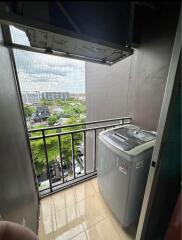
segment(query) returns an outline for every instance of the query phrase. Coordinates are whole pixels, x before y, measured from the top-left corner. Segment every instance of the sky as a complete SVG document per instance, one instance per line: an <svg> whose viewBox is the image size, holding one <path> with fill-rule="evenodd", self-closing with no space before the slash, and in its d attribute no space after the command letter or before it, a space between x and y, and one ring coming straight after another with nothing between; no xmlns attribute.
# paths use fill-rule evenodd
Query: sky
<svg viewBox="0 0 182 240"><path fill-rule="evenodd" d="M85 93L85 62L83 61L54 56L38 53L31 52L17 49L14 49L15 60L21 89L21 91L53 91L81 93ZM30 45L25 33L11 26L12 38L13 42L25 45Z"/></svg>

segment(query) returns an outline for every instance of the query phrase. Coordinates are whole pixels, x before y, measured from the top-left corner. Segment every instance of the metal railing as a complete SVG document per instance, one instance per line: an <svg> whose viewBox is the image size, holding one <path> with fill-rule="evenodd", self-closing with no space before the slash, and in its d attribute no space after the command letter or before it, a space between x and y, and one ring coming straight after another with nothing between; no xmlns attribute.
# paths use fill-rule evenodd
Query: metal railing
<svg viewBox="0 0 182 240"><path fill-rule="evenodd" d="M44 151L45 157L45 171L44 178L41 182L40 180L41 179L40 175L36 174L38 179L39 189L40 196L43 196L78 183L79 181L83 181L87 178L92 177L97 174L96 158L97 154L97 135L99 131L107 129L107 128L116 127L124 124L131 123L131 117L124 117L122 118L109 119L73 124L60 126L35 129L29 130L29 138L31 143L32 157L33 155L33 151L37 151L36 150L34 145L34 150L32 146L33 141L42 140L42 146ZM86 149L88 145L86 144L87 140L87 132L92 132L93 137L93 141L91 145L93 146L93 168L88 170L87 166L87 159L86 155L87 153ZM58 160L50 161L49 156L49 151L47 141L51 138L57 139L59 152ZM66 151L69 149L65 149L61 141L64 140L64 136L70 136L71 154L71 159L66 163L71 165L66 167L69 172L69 174L66 172L65 174L65 165L66 160L62 150ZM75 152L78 146L75 146L76 136L78 134L84 134L81 138L83 145L83 152L81 153ZM53 181L55 176L55 171L59 177L58 177L55 182ZM80 170L77 174L76 170L76 165L78 169L78 164ZM81 128L79 129L69 130L69 128ZM82 156L83 161L82 164L79 160ZM97 125L105 123L107 124L99 126ZM44 187L41 187L41 183L45 185ZM53 131L57 132L48 133ZM95 126L89 126L93 124ZM112 122L112 124L108 123ZM33 157L33 161L35 160ZM56 168L53 167L56 166Z"/></svg>

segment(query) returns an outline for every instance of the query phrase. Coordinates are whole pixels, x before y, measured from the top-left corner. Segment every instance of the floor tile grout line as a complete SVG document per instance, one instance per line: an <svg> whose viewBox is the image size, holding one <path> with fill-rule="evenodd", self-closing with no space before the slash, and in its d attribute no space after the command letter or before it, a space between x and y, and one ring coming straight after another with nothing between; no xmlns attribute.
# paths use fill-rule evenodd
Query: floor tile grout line
<svg viewBox="0 0 182 240"><path fill-rule="evenodd" d="M83 226L85 231L86 231L90 228L94 226L106 218L107 218L108 215L106 213L106 216L105 216L100 220L98 222L87 228L86 229L83 223ZM78 208L80 216L81 216L81 214L79 205L78 203ZM89 196L91 197L87 197L90 198L94 196ZM83 201L86 200L85 198ZM97 193L93 194L96 195L96 194Z"/></svg>
<svg viewBox="0 0 182 240"><path fill-rule="evenodd" d="M94 193L92 194L91 195L91 196L97 193L92 185L92 189ZM82 200L77 200L79 201L83 200L81 199ZM90 197L89 195L88 197ZM87 197L86 196L86 198L87 198ZM85 198L84 197L84 199L85 199Z"/></svg>
<svg viewBox="0 0 182 240"><path fill-rule="evenodd" d="M105 216L97 222L95 223L91 226L87 228L84 227L85 232L86 231L90 229L98 224L106 219L108 216Z"/></svg>
<svg viewBox="0 0 182 240"><path fill-rule="evenodd" d="M84 199L78 202L78 206L80 203L81 202L82 202L91 198L95 196L96 196L98 199L97 194L96 192L95 194ZM104 208L104 210L108 211L108 209L107 205L102 207ZM103 206L102 202L101 203ZM100 201L100 200L99 199L99 201Z"/></svg>
<svg viewBox="0 0 182 240"><path fill-rule="evenodd" d="M94 183L92 181L91 184L95 191L96 191ZM98 187L97 181L95 184L97 184Z"/></svg>
<svg viewBox="0 0 182 240"><path fill-rule="evenodd" d="M98 193L94 192L95 193L82 199L78 201L78 203L82 201L92 197Z"/></svg>
<svg viewBox="0 0 182 240"><path fill-rule="evenodd" d="M78 208L78 215L80 216L81 215L80 212L79 208L78 203L76 200L75 193L73 189L74 200L71 204L70 203L68 207L66 204L67 203L63 204L66 206L62 209L57 210L60 211L62 211L69 208L74 205L76 208L76 213ZM84 230L79 233L68 239L69 240L74 239L74 237L78 236L80 234L85 231L84 225L81 223L79 224L81 225L83 229ZM64 203L65 201L66 202L65 198L65 194L64 196Z"/></svg>
<svg viewBox="0 0 182 240"><path fill-rule="evenodd" d="M84 232L86 236L87 237L85 229L84 230L70 238L66 239L68 240L72 240L76 237L83 233Z"/></svg>
<svg viewBox="0 0 182 240"><path fill-rule="evenodd" d="M54 223L54 218L56 222L55 212L54 209L55 211L54 204L54 203L51 199L49 204L51 209L51 214L47 215L46 215L45 219L46 218L50 217L53 228L53 230L52 234L54 235L54 229L55 231L54 226L55 228ZM41 215L42 215L42 217L40 216L39 222L40 220L41 222L41 218L44 218L43 216L43 213L39 215Z"/></svg>
<svg viewBox="0 0 182 240"><path fill-rule="evenodd" d="M75 201L68 206L64 207L64 208L57 210L57 212L62 211L69 208L73 206L77 206L79 213L80 217L81 216L80 207L79 208L79 203L91 198L95 196L97 197L97 193L95 193L95 194L79 201L80 202L75 202ZM93 225L91 226L93 226L104 219L110 215L110 212L109 215L106 211L106 214L103 218ZM54 212L54 216L56 220L55 211L56 211L55 209L55 205L53 200ZM107 209L108 211L107 206L103 206L103 209L107 211ZM50 217L50 215L46 215L49 217ZM86 230L88 229L87 227ZM84 228L85 230L85 227Z"/></svg>
<svg viewBox="0 0 182 240"><path fill-rule="evenodd" d="M116 231L121 239L122 240L123 240L123 239L118 229L114 223L112 219L114 216L112 214L110 217L110 222L111 220L112 224L114 227Z"/></svg>
<svg viewBox="0 0 182 240"><path fill-rule="evenodd" d="M53 212L53 218L52 216L51 221L53 225L53 235L55 239L55 231L57 224L57 220L55 214L55 205L53 199L50 200L52 200L51 205L51 209L52 207L54 211ZM54 221L55 219L55 223ZM56 223L56 227L55 225ZM53 219L54 219L54 220L53 221Z"/></svg>
<svg viewBox="0 0 182 240"><path fill-rule="evenodd" d="M65 205L65 207L58 209L56 209L56 207L53 208L55 209L54 210L58 212L71 207L76 204L77 205L79 205L79 203L88 199L95 196L97 193L94 193L94 194L85 198L78 201L74 201L68 205ZM51 214L46 215L49 216L53 214ZM53 201L54 206L56 206L55 205Z"/></svg>
<svg viewBox="0 0 182 240"><path fill-rule="evenodd" d="M80 208L78 203L78 209L79 215L81 218L81 213ZM82 222L81 224L83 227L83 228L85 232L84 224Z"/></svg>
<svg viewBox="0 0 182 240"><path fill-rule="evenodd" d="M88 238L86 230L85 231L86 239L89 240L89 238Z"/></svg>
<svg viewBox="0 0 182 240"><path fill-rule="evenodd" d="M95 193L91 195L77 201L78 203L89 198L94 196L96 193Z"/></svg>
<svg viewBox="0 0 182 240"><path fill-rule="evenodd" d="M77 199L77 195L76 195L75 189L80 186L80 185L75 186L72 188L76 188L74 189L72 189L74 196L74 198L76 202L79 202L85 199L94 195L98 193L92 185L91 183L87 182L88 183L91 185L94 192L93 194L80 200ZM67 190L67 189L63 191L59 193L61 193L61 194L66 192ZM56 195L50 197L54 199L54 196ZM83 183L81 184L86 184L84 183ZM57 194L59 194L58 192Z"/></svg>
<svg viewBox="0 0 182 240"><path fill-rule="evenodd" d="M60 210L57 210L55 205L55 201L53 198L52 201L48 204L51 205L51 209L52 207L52 203L54 207L54 211L60 211L66 208L68 208L74 204L74 203L78 204L83 201L91 198L95 196L98 197L99 193L98 195L98 192L97 192L93 193L93 194L82 199L78 200L75 199L73 202L68 205L65 203L64 206L65 207L58 209ZM64 197L64 202L65 202L65 198ZM105 206L104 207L105 209Z"/></svg>
<svg viewBox="0 0 182 240"><path fill-rule="evenodd" d="M86 231L86 235L87 235L87 231L91 229L103 221L107 220L106 219L110 220L115 230L115 231L120 239L120 240L124 240L117 229L113 223L110 219L109 216L107 216L101 220L87 229L84 231ZM87 238L88 240L88 235Z"/></svg>
<svg viewBox="0 0 182 240"><path fill-rule="evenodd" d="M84 202L93 197L96 196L101 203L104 209L104 210L108 210L108 207L103 200L98 197L101 196L100 191L96 191L95 184L92 182L90 181L94 181L92 180L94 179L90 180L89 184L92 188L94 192L94 193L89 196L85 197L82 199L78 200L76 193L76 188L73 189L74 198L74 201L68 205L64 204L65 207L58 210L59 211L61 211L67 208L70 208L71 204L73 206L74 204L77 208L79 213L80 218L81 217L80 206L79 208L79 203L84 201ZM117 227L114 223L112 219L113 215L108 212L106 212L106 215L101 219L97 222L92 225L93 226L85 227L86 226L82 223L79 223L82 225L83 229L84 230L70 238L69 239L69 240L73 239L80 234L84 232L86 236L87 240L88 240L88 238L87 231L95 226L101 222L107 219L109 219L114 227L114 228L119 236L120 237L122 237ZM55 217L56 208L54 197L52 195L48 202L48 205L51 204L51 211L53 216L48 215L49 218L49 216L51 217L51 221L53 224L54 226L54 222L53 219L55 218L55 223L57 222L56 215ZM55 229L53 229L53 234L55 238L54 231L55 233ZM65 202L65 197L64 200ZM65 191L66 193L66 190ZM64 194L63 195L64 197ZM58 198L59 200L59 197Z"/></svg>

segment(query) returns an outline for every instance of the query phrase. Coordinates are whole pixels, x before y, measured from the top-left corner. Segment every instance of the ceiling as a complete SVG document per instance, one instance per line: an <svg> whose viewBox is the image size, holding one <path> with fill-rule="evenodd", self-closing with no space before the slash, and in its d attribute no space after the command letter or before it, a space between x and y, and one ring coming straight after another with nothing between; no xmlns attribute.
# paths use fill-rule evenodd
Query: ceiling
<svg viewBox="0 0 182 240"><path fill-rule="evenodd" d="M35 2L29 1L25 2L19 1L12 1L14 2L0 3L0 20L13 25L25 31L29 39L32 48L43 49L50 53L57 52L64 53L66 56L104 64L111 65L127 57L133 53L133 48L138 46L140 41L140 18L142 11L152 11L156 8L152 4L145 2L140 3L136 2L112 1L39 1Z"/></svg>

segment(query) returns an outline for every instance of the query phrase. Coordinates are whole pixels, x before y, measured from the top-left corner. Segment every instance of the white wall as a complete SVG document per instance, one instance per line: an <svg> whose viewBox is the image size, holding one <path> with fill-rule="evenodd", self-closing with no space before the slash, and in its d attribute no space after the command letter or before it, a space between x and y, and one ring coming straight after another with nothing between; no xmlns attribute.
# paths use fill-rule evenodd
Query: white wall
<svg viewBox="0 0 182 240"><path fill-rule="evenodd" d="M111 66L107 66L93 63L86 63L86 68L85 72L86 76L86 86L85 88L87 121L99 120L104 119L131 116L133 121L137 125L149 130L157 130L158 122L163 98L172 50L177 22L177 16L171 19L166 17L167 14L164 10L158 18L154 17L150 17L143 25L141 40L140 46L136 50L133 55ZM91 164L93 157L93 137L90 132L88 137L87 146L88 165Z"/></svg>
<svg viewBox="0 0 182 240"><path fill-rule="evenodd" d="M124 117L128 115L127 107L128 101L128 86L130 74L131 69L130 69L132 61L133 55L121 61L111 66L102 65L94 63L86 63L85 76L86 111L87 121L99 120L113 118L119 118ZM87 170L93 170L94 146L94 132L87 132L86 135L86 150ZM89 125L90 127L95 126L104 125L102 124ZM110 122L103 124L111 124ZM97 131L98 136L99 131ZM97 166L97 160L96 163Z"/></svg>
<svg viewBox="0 0 182 240"><path fill-rule="evenodd" d="M85 76L85 81L86 103L86 109L87 121L99 120L103 119L112 118L122 117L127 115L127 106L128 86L128 82L130 70L131 60L132 62L132 55L122 61L117 63L112 66L101 65L94 63L86 63Z"/></svg>

